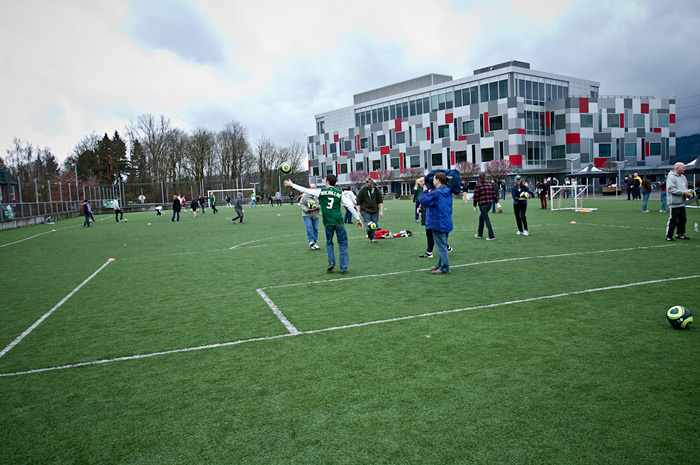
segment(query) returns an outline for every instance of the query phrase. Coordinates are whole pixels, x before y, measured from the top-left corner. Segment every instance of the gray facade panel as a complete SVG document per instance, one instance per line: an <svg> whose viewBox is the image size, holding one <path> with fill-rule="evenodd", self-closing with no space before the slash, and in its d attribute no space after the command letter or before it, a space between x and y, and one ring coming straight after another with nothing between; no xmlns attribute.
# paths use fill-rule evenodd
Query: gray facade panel
<svg viewBox="0 0 700 465"><path fill-rule="evenodd" d="M478 134L472 134L467 136L467 143L470 144L479 144L480 142L480 135Z"/></svg>
<svg viewBox="0 0 700 465"><path fill-rule="evenodd" d="M558 159L554 160L547 160L546 164L547 168L547 169L554 170L566 169L567 168L566 163L567 165L567 161L564 159Z"/></svg>
<svg viewBox="0 0 700 465"><path fill-rule="evenodd" d="M624 99L624 109L633 109L633 100L628 98Z"/></svg>
<svg viewBox="0 0 700 465"><path fill-rule="evenodd" d="M611 133L594 133L594 143L611 143L612 140Z"/></svg>
<svg viewBox="0 0 700 465"><path fill-rule="evenodd" d="M419 155L420 153L420 147L416 145L417 146L408 146L406 149L406 153L408 156L415 155Z"/></svg>
<svg viewBox="0 0 700 465"><path fill-rule="evenodd" d="M581 153L580 159L580 163L583 165L591 163L590 159L591 155L587 153Z"/></svg>
<svg viewBox="0 0 700 465"><path fill-rule="evenodd" d="M580 153L580 144L566 144L566 152L567 154L571 154Z"/></svg>

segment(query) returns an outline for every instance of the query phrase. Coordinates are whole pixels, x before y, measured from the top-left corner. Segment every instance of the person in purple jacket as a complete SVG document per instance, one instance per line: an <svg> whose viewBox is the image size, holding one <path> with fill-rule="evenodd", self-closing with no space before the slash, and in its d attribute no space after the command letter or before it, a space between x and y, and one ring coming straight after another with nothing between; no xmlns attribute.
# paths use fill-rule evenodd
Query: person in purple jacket
<svg viewBox="0 0 700 465"><path fill-rule="evenodd" d="M429 191L425 190L420 194L419 199L422 208L426 209L427 216L426 221L426 229L431 229L433 233L433 238L439 259L437 264L431 268L433 275L448 274L450 271L447 245L449 232L453 230L452 213L453 195L447 183L447 176L443 173L439 172L434 175L433 182L435 188Z"/></svg>

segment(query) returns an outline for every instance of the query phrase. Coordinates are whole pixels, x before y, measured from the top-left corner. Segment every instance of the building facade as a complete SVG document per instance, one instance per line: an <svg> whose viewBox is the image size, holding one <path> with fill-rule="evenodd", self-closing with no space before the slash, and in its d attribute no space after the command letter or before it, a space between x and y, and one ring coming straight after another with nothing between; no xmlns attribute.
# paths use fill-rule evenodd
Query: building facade
<svg viewBox="0 0 700 465"><path fill-rule="evenodd" d="M396 182L408 168L418 168L426 172L433 169L451 169L462 160L477 163L483 171L485 163L500 159L510 160L514 173L525 174L532 179L548 176L564 177L591 164L616 170L666 173L675 160L675 100L649 97L604 97L599 95L600 83L531 69L528 63L513 61L476 70L472 76L454 80L449 76L433 74L355 95L354 105L316 115L316 134L308 138L309 173L311 182L320 183L327 173L338 174L339 184L350 184L349 172L363 170L375 178L379 170L393 170ZM410 186L409 181L397 185L403 194Z"/></svg>

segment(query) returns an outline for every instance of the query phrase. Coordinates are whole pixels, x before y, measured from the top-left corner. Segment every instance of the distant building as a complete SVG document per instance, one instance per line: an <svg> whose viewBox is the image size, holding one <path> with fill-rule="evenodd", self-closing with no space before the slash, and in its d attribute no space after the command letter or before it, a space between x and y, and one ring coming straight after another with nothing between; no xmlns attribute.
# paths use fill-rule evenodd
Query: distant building
<svg viewBox="0 0 700 465"><path fill-rule="evenodd" d="M452 168L461 161L483 164L496 159L509 159L515 172L526 174L532 180L546 176L562 177L593 164L597 167L612 166L617 162L626 162L623 171L666 172L675 161L675 100L627 96L599 96L600 83L531 69L528 63L512 61L476 70L473 76L453 80L450 76L432 74L354 95L354 105L316 115L316 134L308 138L309 171L310 181L318 184L329 173L338 174L339 184L350 184L349 172L366 169L374 178L378 170L394 170L394 190L401 193L410 193L411 182L400 182L401 174L406 168L419 168L425 171Z"/></svg>
<svg viewBox="0 0 700 465"><path fill-rule="evenodd" d="M19 181L11 179L9 171L0 171L0 220L5 219L10 219L14 217L14 212L12 204L19 202L18 191L19 193Z"/></svg>

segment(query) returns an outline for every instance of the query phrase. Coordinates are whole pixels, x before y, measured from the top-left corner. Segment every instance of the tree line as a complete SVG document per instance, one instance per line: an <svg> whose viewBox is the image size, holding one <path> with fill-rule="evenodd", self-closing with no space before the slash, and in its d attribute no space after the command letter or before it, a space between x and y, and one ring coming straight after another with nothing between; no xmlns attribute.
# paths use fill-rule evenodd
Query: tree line
<svg viewBox="0 0 700 465"><path fill-rule="evenodd" d="M164 116L145 114L128 123L121 135L116 129L111 136L106 133L101 137L93 133L79 141L61 166L48 147L42 149L15 137L12 148L6 149L6 157L0 157L0 170L10 171L10 175L21 180L24 192L31 192L36 179L42 194L48 181L75 182L76 173L79 182L91 185L112 185L119 182L146 184L176 183L192 181L206 185L215 181L227 187L251 188L255 182L258 192L272 192L281 188L279 184L278 166L286 161L292 165L292 176L306 172L304 146L298 141L286 146L278 145L264 135L251 140L245 127L237 121L231 121L218 131L201 128L188 131L173 126L172 122Z"/></svg>

